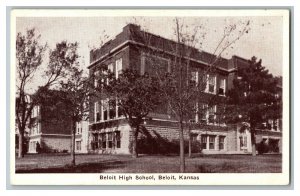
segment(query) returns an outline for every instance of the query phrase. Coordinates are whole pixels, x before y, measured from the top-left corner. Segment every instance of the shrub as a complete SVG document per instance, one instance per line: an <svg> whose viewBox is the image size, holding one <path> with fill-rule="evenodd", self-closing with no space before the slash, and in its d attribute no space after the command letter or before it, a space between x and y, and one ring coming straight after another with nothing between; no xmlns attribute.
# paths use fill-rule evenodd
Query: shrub
<svg viewBox="0 0 300 196"><path fill-rule="evenodd" d="M179 140L172 140L170 141L164 138L160 137L147 137L143 136L137 140L137 150L139 154L161 154L165 155L166 154L179 154L180 145ZM202 149L199 141L192 141L192 153L200 153ZM188 141L185 141L184 146L185 153L188 153ZM130 142L129 149L132 154L132 142Z"/></svg>
<svg viewBox="0 0 300 196"><path fill-rule="evenodd" d="M270 152L269 151L269 145L267 144L263 141L259 142L261 143L256 144L257 148L258 154L262 154Z"/></svg>

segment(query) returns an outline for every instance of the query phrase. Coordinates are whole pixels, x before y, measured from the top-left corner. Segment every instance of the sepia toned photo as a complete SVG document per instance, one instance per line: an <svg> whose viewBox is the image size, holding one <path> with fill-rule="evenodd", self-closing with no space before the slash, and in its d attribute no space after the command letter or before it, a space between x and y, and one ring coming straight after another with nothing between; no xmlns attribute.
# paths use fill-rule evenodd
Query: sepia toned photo
<svg viewBox="0 0 300 196"><path fill-rule="evenodd" d="M289 41L290 37L289 10L154 10L130 10L126 9L112 10L30 10L12 9L11 14L11 92L10 163L11 183L15 185L285 185L289 184L290 169L289 82L290 61Z"/></svg>

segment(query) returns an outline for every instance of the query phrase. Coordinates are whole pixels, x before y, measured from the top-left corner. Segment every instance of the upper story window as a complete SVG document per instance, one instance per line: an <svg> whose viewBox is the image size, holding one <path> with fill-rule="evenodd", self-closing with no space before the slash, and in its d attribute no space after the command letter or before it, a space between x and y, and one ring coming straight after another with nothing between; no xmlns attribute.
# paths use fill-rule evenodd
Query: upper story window
<svg viewBox="0 0 300 196"><path fill-rule="evenodd" d="M116 99L116 117L118 118L119 117L123 117L122 107L121 109L120 105L119 107L120 101Z"/></svg>
<svg viewBox="0 0 300 196"><path fill-rule="evenodd" d="M99 87L99 81L100 77L99 79L100 73L99 71L95 71L94 74L94 87Z"/></svg>
<svg viewBox="0 0 300 196"><path fill-rule="evenodd" d="M195 86L199 85L198 84L199 79L199 75L197 74L200 74L196 71L195 71L191 72L191 74L190 85Z"/></svg>
<svg viewBox="0 0 300 196"><path fill-rule="evenodd" d="M215 94L216 92L216 77L211 75L208 75L207 78L207 92Z"/></svg>
<svg viewBox="0 0 300 196"><path fill-rule="evenodd" d="M102 113L103 119L104 121L109 119L109 112L108 114L109 107L108 100L102 100Z"/></svg>
<svg viewBox="0 0 300 196"><path fill-rule="evenodd" d="M226 86L226 80L224 79L220 79L220 84L218 94L221 95L225 95L225 91L226 87L225 84Z"/></svg>
<svg viewBox="0 0 300 196"><path fill-rule="evenodd" d="M198 107L199 118L201 121L202 122L207 122L208 114L207 116L207 111L208 105L206 104L200 104L200 107Z"/></svg>
<svg viewBox="0 0 300 196"><path fill-rule="evenodd" d="M108 65L108 69L112 74L114 71L114 67L113 63L112 63Z"/></svg>
<svg viewBox="0 0 300 196"><path fill-rule="evenodd" d="M79 134L79 129L80 131L79 125L78 121L77 123L76 121L76 134Z"/></svg>
<svg viewBox="0 0 300 196"><path fill-rule="evenodd" d="M116 74L115 72L116 76L117 79L122 72L122 58L121 58L117 60L116 61Z"/></svg>
<svg viewBox="0 0 300 196"><path fill-rule="evenodd" d="M98 103L100 102L95 102L94 105L94 121L95 123L101 121L114 120L112 119L122 118L124 117L123 113L121 109L118 105L118 100L116 99L103 99L105 100L101 100L101 104Z"/></svg>
<svg viewBox="0 0 300 196"><path fill-rule="evenodd" d="M208 110L208 123L215 123L216 119L216 105L209 107Z"/></svg>
<svg viewBox="0 0 300 196"><path fill-rule="evenodd" d="M94 104L94 115L95 113L94 121L96 122L100 121L101 118L100 117L99 104L100 103L96 102Z"/></svg>
<svg viewBox="0 0 300 196"><path fill-rule="evenodd" d="M109 100L109 119L115 119L116 117L116 100Z"/></svg>
<svg viewBox="0 0 300 196"><path fill-rule="evenodd" d="M33 118L38 117L39 113L39 106L34 106L36 107L33 107L31 114L32 119Z"/></svg>
<svg viewBox="0 0 300 196"><path fill-rule="evenodd" d="M41 123L37 121L36 120L30 129L30 133L29 131L30 135L35 135L41 133Z"/></svg>

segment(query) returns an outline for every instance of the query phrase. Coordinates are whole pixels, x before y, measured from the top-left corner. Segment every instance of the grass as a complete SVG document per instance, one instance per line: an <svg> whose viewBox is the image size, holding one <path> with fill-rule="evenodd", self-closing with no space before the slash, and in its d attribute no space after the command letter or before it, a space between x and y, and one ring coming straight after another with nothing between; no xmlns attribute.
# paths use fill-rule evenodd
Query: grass
<svg viewBox="0 0 300 196"><path fill-rule="evenodd" d="M179 173L179 156L141 156L135 160L128 155L76 155L76 166L72 168L69 164L71 161L70 155L66 154L43 154L39 155L25 155L23 159L16 158L16 173ZM198 155L193 158L186 158L186 172L191 173L280 173L282 162L281 155L260 155L253 157L250 155Z"/></svg>

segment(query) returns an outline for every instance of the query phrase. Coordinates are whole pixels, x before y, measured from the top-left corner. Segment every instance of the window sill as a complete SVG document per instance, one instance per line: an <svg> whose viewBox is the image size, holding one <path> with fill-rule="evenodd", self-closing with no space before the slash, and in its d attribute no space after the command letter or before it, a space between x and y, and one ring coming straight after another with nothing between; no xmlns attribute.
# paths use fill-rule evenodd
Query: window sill
<svg viewBox="0 0 300 196"><path fill-rule="evenodd" d="M216 92L212 92L206 91L204 92L208 94L212 94L216 95Z"/></svg>
<svg viewBox="0 0 300 196"><path fill-rule="evenodd" d="M95 122L94 122L89 125L100 123L109 122L117 120L125 119L125 117L120 117L116 118L107 120L102 120Z"/></svg>

